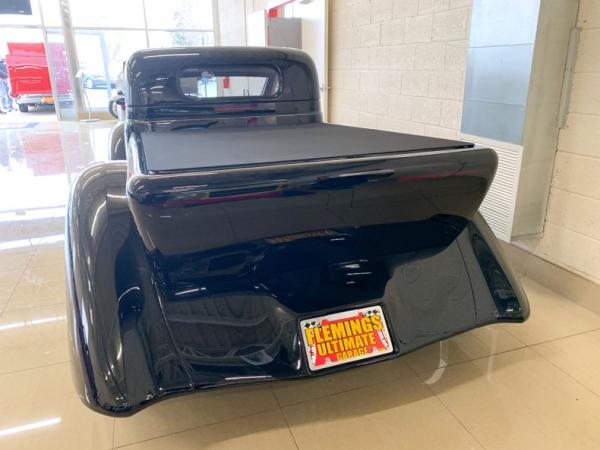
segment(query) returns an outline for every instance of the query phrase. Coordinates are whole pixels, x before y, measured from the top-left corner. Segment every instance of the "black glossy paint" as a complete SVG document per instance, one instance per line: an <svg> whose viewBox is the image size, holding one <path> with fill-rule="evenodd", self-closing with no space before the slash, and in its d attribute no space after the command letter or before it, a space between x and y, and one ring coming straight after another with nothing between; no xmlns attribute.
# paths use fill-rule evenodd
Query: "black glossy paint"
<svg viewBox="0 0 600 450"><path fill-rule="evenodd" d="M124 131L125 126L124 122L118 121L111 129L109 135L109 160L122 160L126 159L126 149Z"/></svg>
<svg viewBox="0 0 600 450"><path fill-rule="evenodd" d="M146 130L151 122L152 128L170 126L159 122L179 120L175 127L198 126L198 120L207 119L210 123L216 118L231 120L240 118L246 123L249 116L254 118L249 125L266 120L286 121L293 123L300 121L320 121L320 112L318 80L313 62L306 53L291 48L281 49L258 47L223 47L201 48L183 48L144 50L134 53L127 64L127 76L128 82L125 92L128 120L147 122L138 124ZM280 75L283 84L276 97L239 97L204 99L191 99L183 95L178 87L178 74L188 67L234 66L257 65L273 67Z"/></svg>
<svg viewBox="0 0 600 450"><path fill-rule="evenodd" d="M394 352L361 365L393 357L478 326L501 321L524 321L530 313L526 298L497 247L495 238L477 211L493 177L497 162L494 151L482 147L305 162L166 174L144 174L138 161L143 155L130 140L130 161L97 164L84 170L72 188L68 214L66 256L70 295L69 323L77 384L85 404L103 413L128 415L168 395L230 384L312 376L302 351L298 322L304 318L374 304L382 305L394 343ZM322 370L319 375L349 367Z"/></svg>

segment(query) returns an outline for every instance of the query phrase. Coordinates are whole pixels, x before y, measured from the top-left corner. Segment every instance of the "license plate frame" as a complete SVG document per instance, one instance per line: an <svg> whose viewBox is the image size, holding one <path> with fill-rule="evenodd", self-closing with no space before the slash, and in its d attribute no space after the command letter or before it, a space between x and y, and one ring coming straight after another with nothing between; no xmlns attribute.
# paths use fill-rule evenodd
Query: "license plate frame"
<svg viewBox="0 0 600 450"><path fill-rule="evenodd" d="M394 351L390 332L382 306L378 304L303 319L298 323L305 353L310 371L314 372L338 366L350 364L388 354Z"/></svg>

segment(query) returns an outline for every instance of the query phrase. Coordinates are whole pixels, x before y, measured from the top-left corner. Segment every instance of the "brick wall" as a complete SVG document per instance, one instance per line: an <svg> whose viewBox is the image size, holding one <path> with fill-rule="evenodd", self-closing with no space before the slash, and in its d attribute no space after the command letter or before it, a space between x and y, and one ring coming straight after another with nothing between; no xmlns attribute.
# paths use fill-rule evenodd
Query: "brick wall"
<svg viewBox="0 0 600 450"><path fill-rule="evenodd" d="M578 21L581 30L566 126L560 132L544 233L542 239L531 239L521 242L535 254L582 275L600 284L600 0L581 0Z"/></svg>
<svg viewBox="0 0 600 450"><path fill-rule="evenodd" d="M456 137L460 127L463 94L465 63L467 52L471 0L330 0L330 118L330 122L364 127L445 137Z"/></svg>

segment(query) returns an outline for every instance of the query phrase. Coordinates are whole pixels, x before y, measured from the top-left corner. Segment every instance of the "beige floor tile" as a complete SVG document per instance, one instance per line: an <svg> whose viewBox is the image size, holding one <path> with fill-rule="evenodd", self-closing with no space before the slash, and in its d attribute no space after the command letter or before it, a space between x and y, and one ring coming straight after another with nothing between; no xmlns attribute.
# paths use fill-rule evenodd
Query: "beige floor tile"
<svg viewBox="0 0 600 450"><path fill-rule="evenodd" d="M595 331L545 343L532 347L535 351L554 364L600 396L600 331Z"/></svg>
<svg viewBox="0 0 600 450"><path fill-rule="evenodd" d="M28 267L53 266L64 266L64 235L62 234L54 235L43 238L33 254L29 263Z"/></svg>
<svg viewBox="0 0 600 450"><path fill-rule="evenodd" d="M44 206L40 208L24 209L22 215L7 213L1 214L0 229L0 249L10 246L15 247L16 244L23 246L26 240L30 240L34 248L43 238L47 236L60 234L64 232L64 222L66 210L65 206L57 208ZM66 202L66 197L61 196L60 201ZM11 207L9 205L5 205L7 209ZM22 200L27 202L27 198Z"/></svg>
<svg viewBox="0 0 600 450"><path fill-rule="evenodd" d="M69 364L65 363L10 374L0 375L0 411L10 411L10 414L0 414L0 446L3 450L16 449L76 449L80 450L91 449L108 449L112 447L112 440L114 419L92 412L84 406L76 395L69 371Z"/></svg>
<svg viewBox="0 0 600 450"><path fill-rule="evenodd" d="M32 308L16 311L5 312L0 318L0 374L67 361L69 358L66 322L66 313L64 305L53 305L44 307Z"/></svg>
<svg viewBox="0 0 600 450"><path fill-rule="evenodd" d="M11 311L25 308L43 306L54 304L64 304L66 297L65 278L64 269L61 264L55 264L46 266L32 267L25 270L14 291L6 307L6 311Z"/></svg>
<svg viewBox="0 0 600 450"><path fill-rule="evenodd" d="M124 447L123 448L129 450L158 450L211 449L234 450L249 449L276 450L297 449L280 410L275 411L267 412L203 427Z"/></svg>
<svg viewBox="0 0 600 450"><path fill-rule="evenodd" d="M0 252L0 272L7 271L21 271L25 269L33 253L33 250L9 250Z"/></svg>
<svg viewBox="0 0 600 450"><path fill-rule="evenodd" d="M40 240L40 236L44 236L47 228L47 223L43 221L33 220L24 220L23 217L15 214L6 213L1 216L3 220L0 223L0 249L13 248L29 249L34 250ZM27 217L28 212L25 213Z"/></svg>
<svg viewBox="0 0 600 450"><path fill-rule="evenodd" d="M305 379L272 383L273 390L280 405L284 406L314 399L378 383L398 377L406 371L406 365L401 357L392 360L349 369L334 374Z"/></svg>
<svg viewBox="0 0 600 450"><path fill-rule="evenodd" d="M120 446L202 426L216 423L257 413L278 409L277 401L268 385L256 385L230 388L207 391L166 400L150 407L128 418L117 418L115 426L115 445Z"/></svg>
<svg viewBox="0 0 600 450"><path fill-rule="evenodd" d="M428 372L421 374L422 379L429 380L429 385L448 408L486 449L545 449L600 449L600 399L552 364L530 349L522 349L437 370L437 375Z"/></svg>
<svg viewBox="0 0 600 450"><path fill-rule="evenodd" d="M0 375L0 410L6 410L10 405L14 405L18 403L31 404L37 401L48 398L53 399L65 397L71 395L75 395L75 390L70 371L70 362L64 362L46 366L9 373Z"/></svg>
<svg viewBox="0 0 600 450"><path fill-rule="evenodd" d="M516 349L525 345L498 325L490 325L470 331L441 342L432 344L405 356L406 363L416 372L420 372L459 363Z"/></svg>
<svg viewBox="0 0 600 450"><path fill-rule="evenodd" d="M531 315L528 321L522 324L502 324L503 328L528 345L533 345L547 341L593 330L600 329L600 316L565 298L529 279L523 278L522 282L531 306Z"/></svg>
<svg viewBox="0 0 600 450"><path fill-rule="evenodd" d="M417 378L410 370L406 369L398 379L354 390L283 408L285 416L300 449L440 449L444 450L481 448L472 437Z"/></svg>
<svg viewBox="0 0 600 450"><path fill-rule="evenodd" d="M61 260L54 263L55 264L44 265L32 267L28 267L23 273L28 275L53 279L65 278L66 269L62 258Z"/></svg>
<svg viewBox="0 0 600 450"><path fill-rule="evenodd" d="M9 299L13 293L16 286L18 282L22 275L23 271L19 270L12 271L0 272L0 314L1 314Z"/></svg>
<svg viewBox="0 0 600 450"><path fill-rule="evenodd" d="M6 299L0 299L0 318L2 314L2 312L5 308L8 302L8 300Z"/></svg>

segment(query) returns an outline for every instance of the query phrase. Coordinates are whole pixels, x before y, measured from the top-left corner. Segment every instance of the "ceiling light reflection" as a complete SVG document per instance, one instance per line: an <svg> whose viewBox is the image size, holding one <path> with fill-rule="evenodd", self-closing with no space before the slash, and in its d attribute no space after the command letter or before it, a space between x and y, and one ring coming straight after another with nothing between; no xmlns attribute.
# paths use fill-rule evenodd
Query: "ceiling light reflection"
<svg viewBox="0 0 600 450"><path fill-rule="evenodd" d="M26 321L15 322L6 324L0 325L0 331L24 327L27 326L32 326L66 320L66 314L61 316L47 317L48 318L37 319Z"/></svg>
<svg viewBox="0 0 600 450"><path fill-rule="evenodd" d="M90 234L93 238L95 235L95 228L100 215L101 211L103 211L107 204L105 200L102 204L97 207L92 223Z"/></svg>
<svg viewBox="0 0 600 450"><path fill-rule="evenodd" d="M41 244L50 244L59 242L63 242L65 237L64 232L60 234L51 235L47 236L43 236L44 242Z"/></svg>
<svg viewBox="0 0 600 450"><path fill-rule="evenodd" d="M16 249L26 247L31 247L38 244L41 239L39 238L35 238L33 239L23 239L10 241L0 242L0 251Z"/></svg>
<svg viewBox="0 0 600 450"><path fill-rule="evenodd" d="M0 437L14 434L35 429L41 428L54 425L61 423L61 417L55 417L50 419L30 423L14 427L4 429L0 429Z"/></svg>

